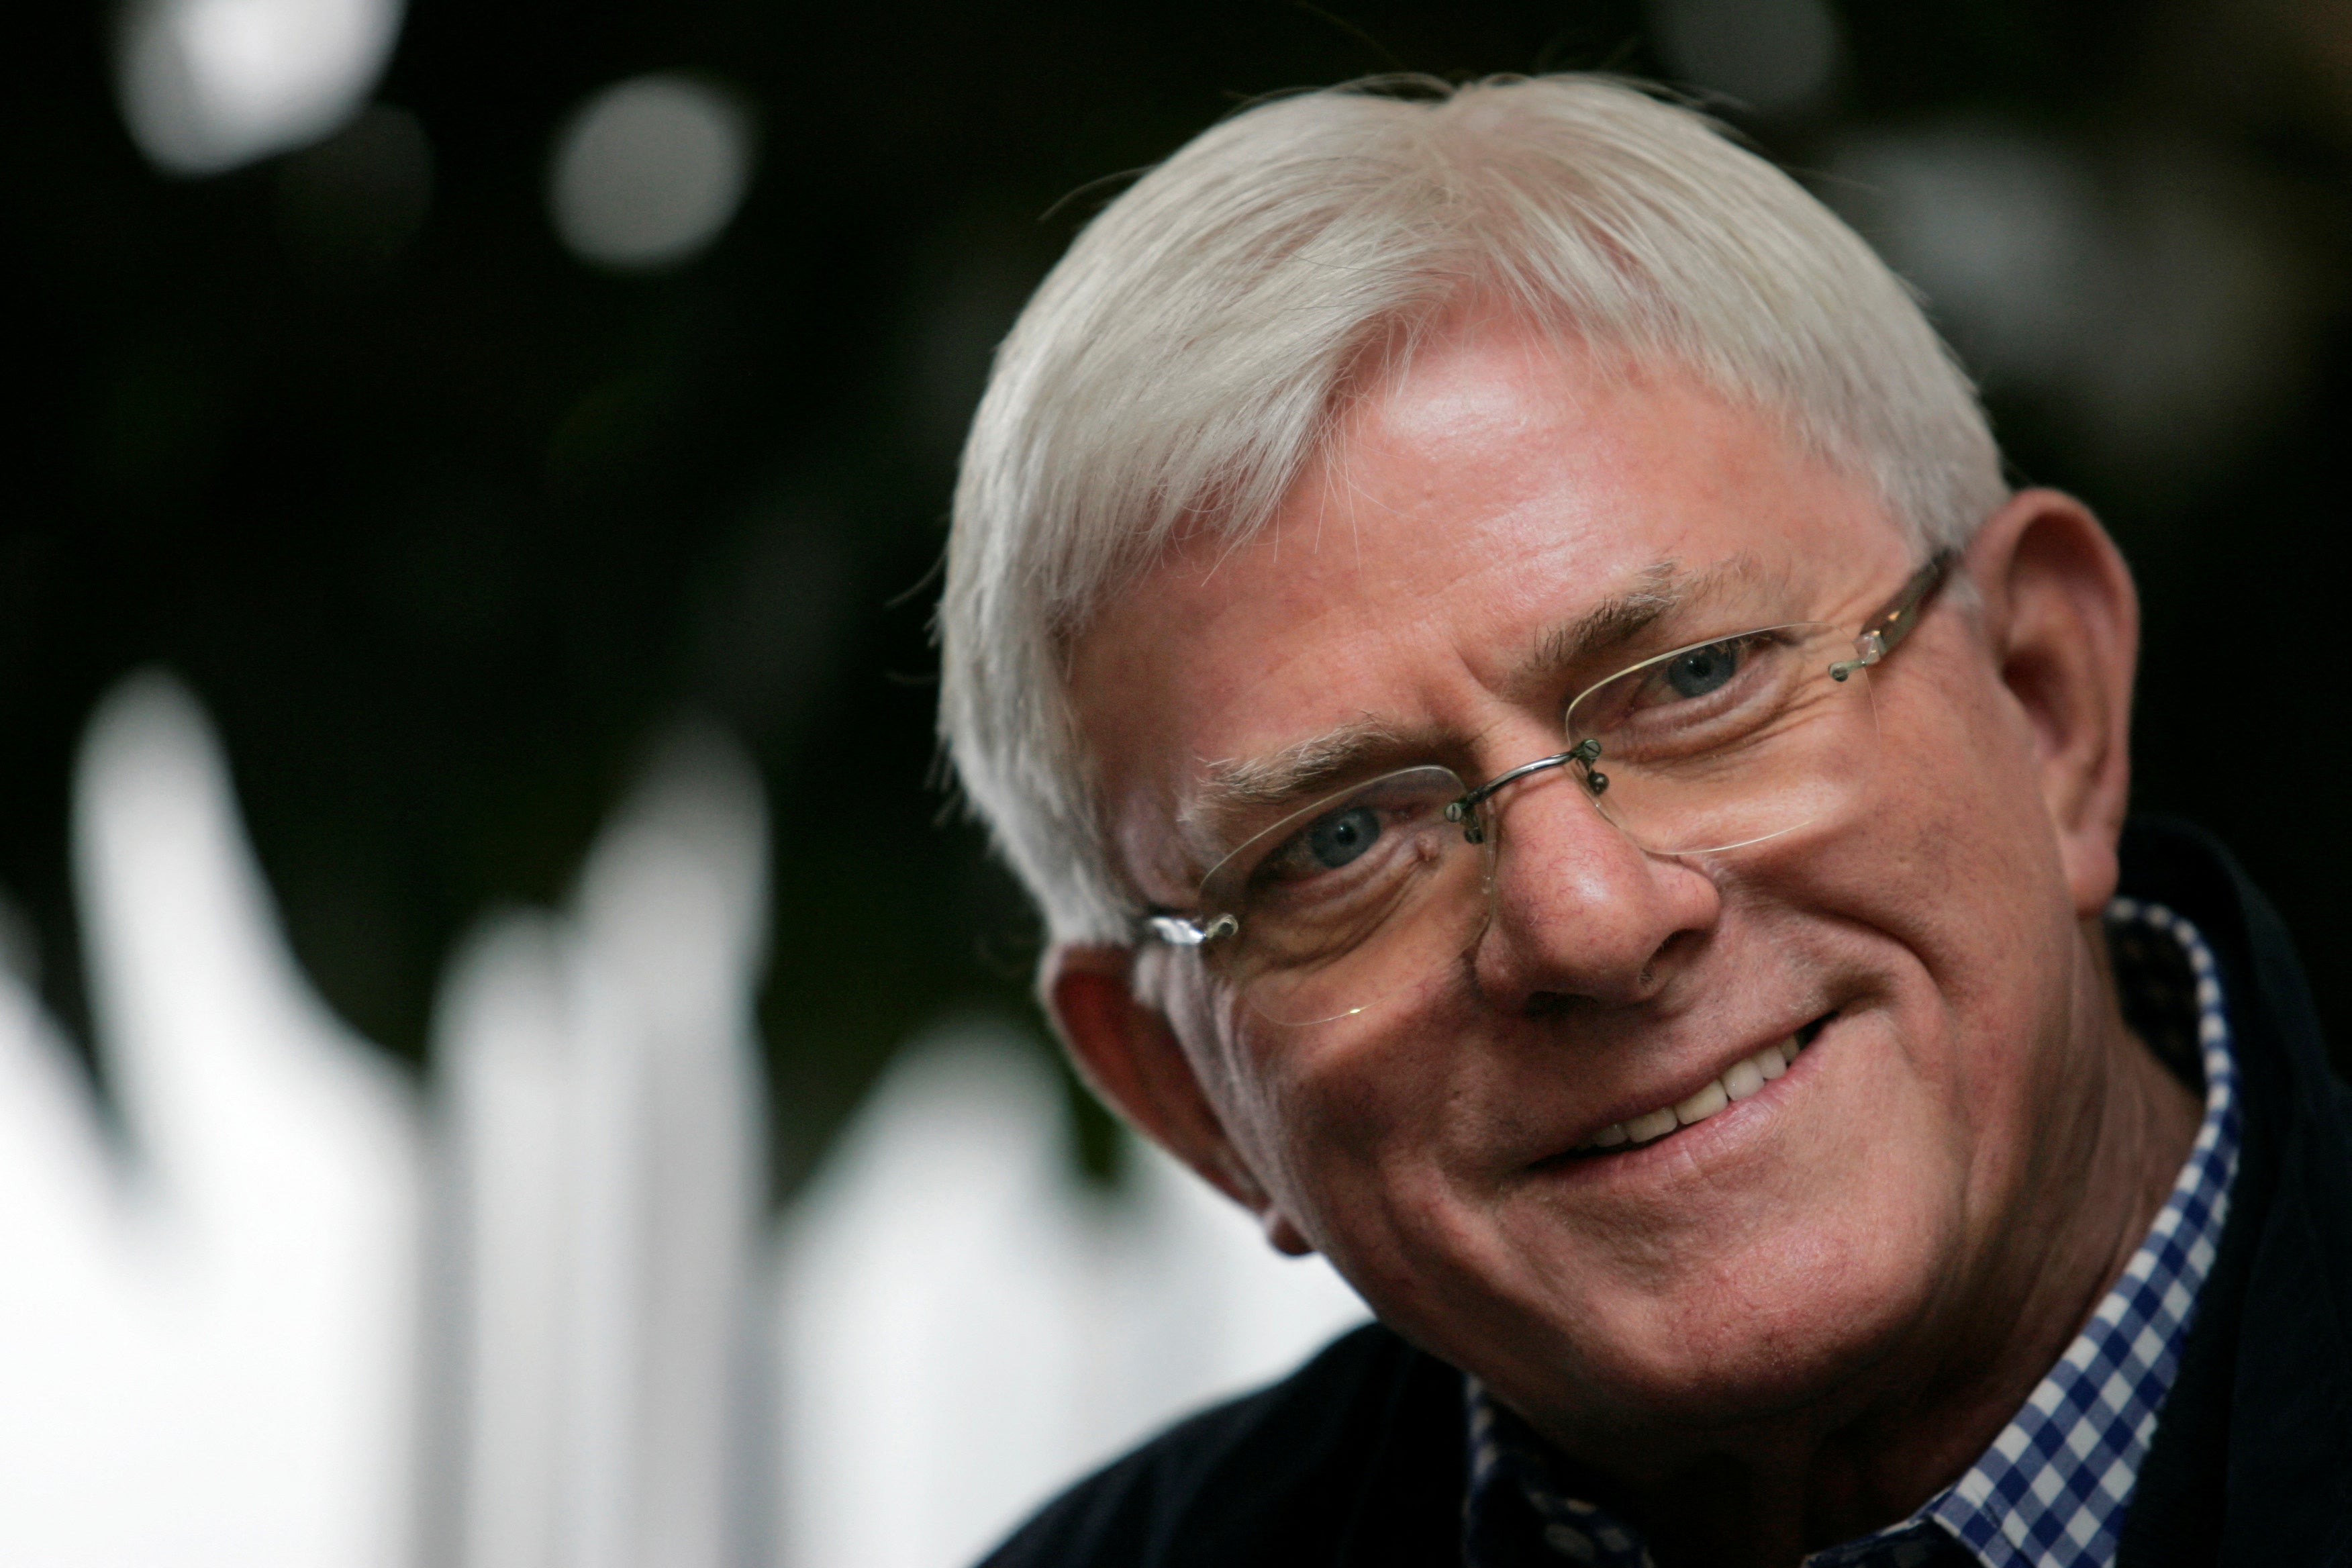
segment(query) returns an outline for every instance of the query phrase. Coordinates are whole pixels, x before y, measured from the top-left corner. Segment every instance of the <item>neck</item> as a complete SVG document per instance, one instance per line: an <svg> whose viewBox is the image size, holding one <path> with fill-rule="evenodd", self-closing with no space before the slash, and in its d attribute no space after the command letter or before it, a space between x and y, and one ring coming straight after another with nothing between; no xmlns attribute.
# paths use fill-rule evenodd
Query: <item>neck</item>
<svg viewBox="0 0 2352 1568"><path fill-rule="evenodd" d="M1986 1277L1925 1331L1937 1350L1900 1359L1909 1370L1843 1394L1836 1409L1794 1413L1761 1430L1714 1435L1683 1459L1625 1481L1631 1502L1652 1525L1654 1556L1662 1565L1774 1565L1784 1568L1815 1549L1899 1521L1965 1473L2011 1420L2123 1272L2168 1197L2194 1142L2200 1107L2123 1023L2101 933L2094 921L2084 926L2084 960L2074 1017L2074 1036L2094 1068L2079 1076L2077 1096L2044 1131L2049 1168L2038 1173L2029 1213L2065 1217L2015 1243Z"/></svg>

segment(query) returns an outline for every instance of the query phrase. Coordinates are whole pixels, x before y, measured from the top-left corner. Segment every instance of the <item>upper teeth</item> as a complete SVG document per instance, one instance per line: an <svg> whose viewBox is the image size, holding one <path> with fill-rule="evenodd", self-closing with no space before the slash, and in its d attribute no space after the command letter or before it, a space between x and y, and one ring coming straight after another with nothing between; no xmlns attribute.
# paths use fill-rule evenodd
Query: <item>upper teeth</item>
<svg viewBox="0 0 2352 1568"><path fill-rule="evenodd" d="M1794 1035L1733 1064L1724 1073L1685 1100L1606 1127L1577 1149L1580 1151L1612 1148L1621 1144L1648 1142L1677 1129L1707 1119L1733 1102L1749 1098L1760 1090L1765 1083L1782 1075L1803 1047Z"/></svg>

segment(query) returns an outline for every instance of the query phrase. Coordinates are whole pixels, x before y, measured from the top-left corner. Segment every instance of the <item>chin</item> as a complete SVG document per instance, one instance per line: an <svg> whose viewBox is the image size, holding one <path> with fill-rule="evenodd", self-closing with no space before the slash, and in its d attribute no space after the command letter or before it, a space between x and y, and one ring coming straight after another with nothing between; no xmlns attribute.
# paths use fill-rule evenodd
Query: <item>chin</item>
<svg viewBox="0 0 2352 1568"><path fill-rule="evenodd" d="M1574 1370L1553 1406L1580 1428L1591 1419L1597 1437L1633 1425L1698 1432L1780 1421L1816 1406L1829 1418L1865 1403L1931 1310L1934 1268L1926 1257L1892 1255L1883 1245L1844 1245L1840 1237L1812 1230L1769 1247L1751 1247L1703 1271L1683 1271L1668 1291L1588 1289L1549 1326Z"/></svg>

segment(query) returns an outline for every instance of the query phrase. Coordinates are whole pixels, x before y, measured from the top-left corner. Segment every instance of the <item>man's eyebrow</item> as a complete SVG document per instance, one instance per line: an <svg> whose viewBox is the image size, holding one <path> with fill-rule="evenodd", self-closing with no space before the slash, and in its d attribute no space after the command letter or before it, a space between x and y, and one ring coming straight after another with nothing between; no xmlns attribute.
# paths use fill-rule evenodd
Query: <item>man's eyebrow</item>
<svg viewBox="0 0 2352 1568"><path fill-rule="evenodd" d="M1405 749L1405 738L1391 725L1369 717L1337 726L1260 757L1213 761L1205 765L1201 787L1181 814L1181 826L1187 837L1221 837L1219 830L1247 812L1298 802L1360 774L1381 760L1397 758Z"/></svg>
<svg viewBox="0 0 2352 1568"><path fill-rule="evenodd" d="M1685 571L1676 560L1660 560L1636 573L1628 586L1541 637L1523 667L1537 681L1588 667L1594 659L1628 642L1675 611L1730 585L1753 582L1768 574L1753 558L1740 553L1696 571Z"/></svg>
<svg viewBox="0 0 2352 1568"><path fill-rule="evenodd" d="M1693 582L1675 561L1661 560L1640 571L1627 587L1544 635L1526 662L1528 668L1543 673L1574 668L1588 662L1598 654L1631 639L1685 602Z"/></svg>
<svg viewBox="0 0 2352 1568"><path fill-rule="evenodd" d="M1402 739L1392 727L1369 717L1349 722L1257 758L1215 761L1205 765L1204 776L1216 798L1236 806L1275 805L1346 775L1376 752L1393 752Z"/></svg>

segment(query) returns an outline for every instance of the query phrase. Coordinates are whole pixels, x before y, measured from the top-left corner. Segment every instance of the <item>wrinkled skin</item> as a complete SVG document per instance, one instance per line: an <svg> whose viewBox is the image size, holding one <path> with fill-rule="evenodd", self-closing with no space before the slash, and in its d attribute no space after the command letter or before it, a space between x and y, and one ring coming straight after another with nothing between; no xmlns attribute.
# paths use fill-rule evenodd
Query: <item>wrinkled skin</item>
<svg viewBox="0 0 2352 1568"><path fill-rule="evenodd" d="M1559 770L1508 786L1490 917L1470 952L1355 1016L1305 1027L1273 1025L1170 949L1059 946L1046 961L1045 997L1081 1069L1133 1121L1258 1215L1277 1247L1323 1252L1391 1326L1480 1378L1552 1441L1648 1501L1663 1561L1780 1563L1899 1518L1964 1470L2038 1381L2135 1248L2188 1152L2198 1111L2121 1024L2095 921L2115 882L2137 612L2127 574L2097 523L2068 497L2029 490L1991 518L1910 640L1874 679L1881 756L1859 807L1832 823L1738 851L1668 859L1638 850ZM1802 453L1771 417L1727 404L1672 366L1601 373L1584 351L1473 310L1354 401L1266 529L1240 547L1194 541L1121 595L1072 647L1072 691L1120 869L1146 900L1185 910L1202 868L1178 829L1212 769L1369 721L1399 738L1383 765L1442 762L1474 782L1559 749L1562 703L1596 673L1532 660L1546 634L1666 562L1690 572L1744 556L1786 617L1858 625L1919 563L1865 482ZM1824 1017L1819 1038L1765 1091L1654 1145L1583 1160L1560 1157L1603 1126L1686 1097L1739 1058Z"/></svg>

